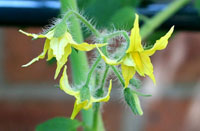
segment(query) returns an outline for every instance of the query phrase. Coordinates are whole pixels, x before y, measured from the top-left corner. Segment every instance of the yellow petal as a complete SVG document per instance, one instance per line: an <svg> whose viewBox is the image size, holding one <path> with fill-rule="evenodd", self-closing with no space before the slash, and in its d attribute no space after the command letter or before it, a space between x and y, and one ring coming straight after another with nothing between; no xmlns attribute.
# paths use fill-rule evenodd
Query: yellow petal
<svg viewBox="0 0 200 131"><path fill-rule="evenodd" d="M34 38L34 39L41 38L46 38L46 36L42 34L37 35L39 34L29 33L25 32L21 30L18 31L28 36L30 36Z"/></svg>
<svg viewBox="0 0 200 131"><path fill-rule="evenodd" d="M80 100L80 95L79 91L77 91L73 90L69 84L68 80L67 71L66 73L67 67L65 66L62 77L61 76L60 83L60 89L62 90L66 93L73 96L78 100Z"/></svg>
<svg viewBox="0 0 200 131"><path fill-rule="evenodd" d="M154 84L156 84L155 78L153 72L153 66L149 57L150 56L148 56L145 54L139 54L141 55L141 59L144 67L144 73L147 75L153 80Z"/></svg>
<svg viewBox="0 0 200 131"><path fill-rule="evenodd" d="M48 51L48 56L47 61L51 60L54 56L53 53L53 51L50 47Z"/></svg>
<svg viewBox="0 0 200 131"><path fill-rule="evenodd" d="M63 37L59 37L61 38L52 38L50 42L50 47L53 51L53 55L55 56L57 61L61 61L60 60L64 54L66 52L64 51L66 46L67 46L68 42L67 38Z"/></svg>
<svg viewBox="0 0 200 131"><path fill-rule="evenodd" d="M110 80L109 86L108 90L107 95L101 98L96 98L92 97L91 100L93 102L105 102L109 101L110 97L110 95L112 87L112 80Z"/></svg>
<svg viewBox="0 0 200 131"><path fill-rule="evenodd" d="M77 44L73 39L71 34L69 32L65 32L64 36L68 39L69 43L73 43Z"/></svg>
<svg viewBox="0 0 200 131"><path fill-rule="evenodd" d="M92 98L89 99L91 100L87 101L87 103L83 108L83 109L87 110L91 108L93 103Z"/></svg>
<svg viewBox="0 0 200 131"><path fill-rule="evenodd" d="M45 34L46 38L51 39L53 38L54 34L54 30L51 30Z"/></svg>
<svg viewBox="0 0 200 131"><path fill-rule="evenodd" d="M80 110L84 108L84 106L86 106L88 102L88 100L86 100L82 102L79 103L78 99L77 101L76 99L74 106L73 113L72 111L71 119L73 120L80 111Z"/></svg>
<svg viewBox="0 0 200 131"><path fill-rule="evenodd" d="M135 64L130 53L128 53L128 55L127 53L123 59L123 64L127 66L130 66L135 67Z"/></svg>
<svg viewBox="0 0 200 131"><path fill-rule="evenodd" d="M141 55L141 53L137 52L132 52L134 53L131 53L133 61L134 59L135 67L136 71L142 76L144 76L144 66L142 62Z"/></svg>
<svg viewBox="0 0 200 131"><path fill-rule="evenodd" d="M143 48L141 43L141 39L139 31L139 21L138 16L136 13L135 18L134 27L132 28L130 38L130 43L129 47L126 52L127 53L134 51L140 51L138 52L143 51Z"/></svg>
<svg viewBox="0 0 200 131"><path fill-rule="evenodd" d="M128 87L130 79L132 79L135 73L135 71L134 67L127 66L123 64L121 64L121 68L123 77L125 81L125 88Z"/></svg>
<svg viewBox="0 0 200 131"><path fill-rule="evenodd" d="M32 64L37 61L39 61L39 59L44 59L45 56L47 51L49 48L49 43L50 43L48 39L46 39L43 51L40 55L35 58L28 63L22 66L22 67L26 67Z"/></svg>
<svg viewBox="0 0 200 131"><path fill-rule="evenodd" d="M154 54L156 50L160 50L165 49L168 43L168 40L172 34L174 29L174 27L173 25L166 35L162 37L158 40L156 42L152 48L148 50L143 51L149 56L153 55Z"/></svg>
<svg viewBox="0 0 200 131"><path fill-rule="evenodd" d="M54 78L55 80L59 74L59 73L63 66L67 63L68 57L71 53L72 52L70 44L69 46L68 44L66 48L65 46L65 51L64 49L65 53L61 58L60 61L57 61L57 65L56 72Z"/></svg>
<svg viewBox="0 0 200 131"><path fill-rule="evenodd" d="M106 57L101 51L97 46L97 48L102 58L102 60L103 58L105 62L110 65L117 65L121 63L122 61L122 60L118 62L117 60L112 60Z"/></svg>
<svg viewBox="0 0 200 131"><path fill-rule="evenodd" d="M92 44L84 43L78 44L74 43L70 43L72 46L73 47L77 49L77 50L84 51L89 51L95 48L97 47L95 46L100 47L107 45L108 44L103 43L105 44Z"/></svg>

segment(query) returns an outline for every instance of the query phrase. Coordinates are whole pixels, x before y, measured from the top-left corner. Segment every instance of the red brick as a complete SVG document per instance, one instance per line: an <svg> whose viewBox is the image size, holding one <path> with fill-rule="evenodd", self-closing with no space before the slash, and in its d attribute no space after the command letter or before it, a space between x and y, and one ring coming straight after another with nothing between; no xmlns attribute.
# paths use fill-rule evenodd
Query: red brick
<svg viewBox="0 0 200 131"><path fill-rule="evenodd" d="M52 100L48 101L42 100L40 101L0 101L0 130L3 131L33 131L36 125L54 117L62 116L63 117L69 117L71 114L73 107L73 102L71 101L60 101ZM103 110L103 118L105 123L105 127L110 130L119 131L120 127L120 123L122 110L121 109L121 105L114 103L108 102L110 103L106 104L104 109Z"/></svg>
<svg viewBox="0 0 200 131"><path fill-rule="evenodd" d="M178 100L166 99L163 99L156 101L150 105L150 106L146 114L148 114L145 126L145 130L148 131L182 131L185 123L184 124L186 116L186 115L190 106L190 100Z"/></svg>

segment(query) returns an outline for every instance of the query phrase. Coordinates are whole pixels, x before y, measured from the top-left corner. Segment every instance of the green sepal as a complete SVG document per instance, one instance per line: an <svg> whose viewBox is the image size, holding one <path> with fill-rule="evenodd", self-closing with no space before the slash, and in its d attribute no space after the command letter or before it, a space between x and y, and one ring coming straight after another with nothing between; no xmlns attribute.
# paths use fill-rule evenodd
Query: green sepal
<svg viewBox="0 0 200 131"><path fill-rule="evenodd" d="M76 52L77 53L80 51L78 50L74 48L73 48Z"/></svg>
<svg viewBox="0 0 200 131"><path fill-rule="evenodd" d="M96 90L95 93L95 97L103 97L104 91L102 88L100 88Z"/></svg>
<svg viewBox="0 0 200 131"><path fill-rule="evenodd" d="M153 95L148 94L144 94L136 91L135 90L131 90L133 94L134 93L137 94L139 96L147 97L151 97Z"/></svg>
<svg viewBox="0 0 200 131"><path fill-rule="evenodd" d="M77 120L72 120L69 118L61 117L57 117L49 120L48 120L45 122L41 124L40 124L36 127L36 131L76 131L78 127L79 127L83 124Z"/></svg>
<svg viewBox="0 0 200 131"><path fill-rule="evenodd" d="M129 88L125 88L124 91L124 97L126 102L129 106L134 114L137 115L143 115L143 113L140 103L138 96L138 95Z"/></svg>
<svg viewBox="0 0 200 131"><path fill-rule="evenodd" d="M53 58L47 61L48 66L49 65L52 65L56 63L57 62L55 57L53 57Z"/></svg>
<svg viewBox="0 0 200 131"><path fill-rule="evenodd" d="M87 86L83 86L80 90L80 97L81 101L90 100L90 95L91 97L89 87Z"/></svg>
<svg viewBox="0 0 200 131"><path fill-rule="evenodd" d="M30 40L37 40L39 38L33 38Z"/></svg>
<svg viewBox="0 0 200 131"><path fill-rule="evenodd" d="M60 23L56 25L54 35L54 37L58 37L57 38L61 36L66 32L68 28L67 27L67 23L65 21L61 21Z"/></svg>
<svg viewBox="0 0 200 131"><path fill-rule="evenodd" d="M130 84L132 84L136 89L140 89L141 87L141 81L139 79L133 78L130 80Z"/></svg>

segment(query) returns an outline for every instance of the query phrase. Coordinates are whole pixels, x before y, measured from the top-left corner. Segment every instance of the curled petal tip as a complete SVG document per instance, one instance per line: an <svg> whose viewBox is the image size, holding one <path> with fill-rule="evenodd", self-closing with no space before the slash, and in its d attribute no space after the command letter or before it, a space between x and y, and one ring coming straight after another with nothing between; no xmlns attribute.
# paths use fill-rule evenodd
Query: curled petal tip
<svg viewBox="0 0 200 131"><path fill-rule="evenodd" d="M27 35L27 33L20 29L19 32L23 34Z"/></svg>
<svg viewBox="0 0 200 131"><path fill-rule="evenodd" d="M26 65L22 65L21 67L28 67Z"/></svg>

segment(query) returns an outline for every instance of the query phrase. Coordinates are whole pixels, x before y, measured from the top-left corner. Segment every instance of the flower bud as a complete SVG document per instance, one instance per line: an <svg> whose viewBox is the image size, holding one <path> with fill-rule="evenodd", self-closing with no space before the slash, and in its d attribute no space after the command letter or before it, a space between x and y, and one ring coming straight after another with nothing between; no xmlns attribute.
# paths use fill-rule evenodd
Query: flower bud
<svg viewBox="0 0 200 131"><path fill-rule="evenodd" d="M124 97L126 102L129 106L134 114L137 115L143 115L143 113L142 108L141 108L139 99L137 94L129 88L125 88L124 91Z"/></svg>

